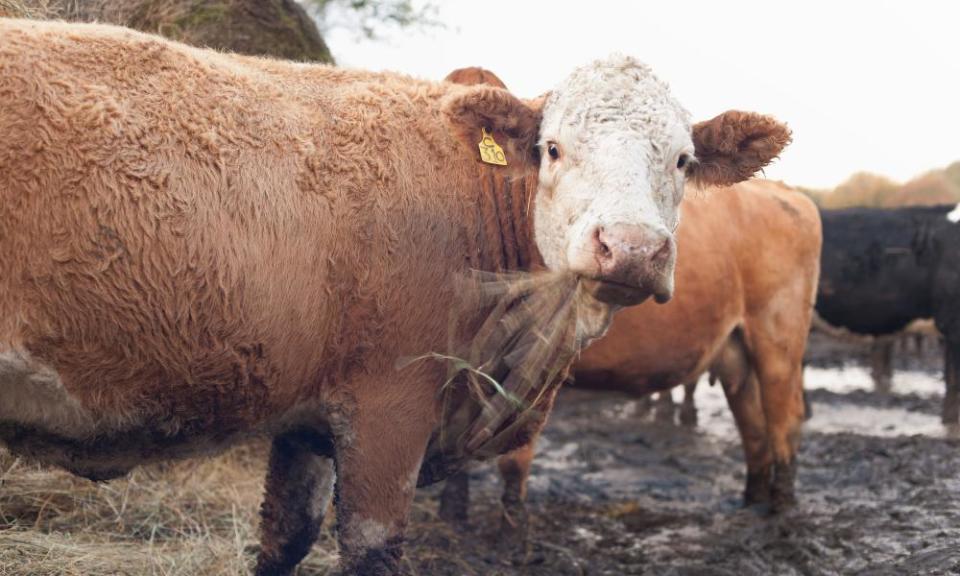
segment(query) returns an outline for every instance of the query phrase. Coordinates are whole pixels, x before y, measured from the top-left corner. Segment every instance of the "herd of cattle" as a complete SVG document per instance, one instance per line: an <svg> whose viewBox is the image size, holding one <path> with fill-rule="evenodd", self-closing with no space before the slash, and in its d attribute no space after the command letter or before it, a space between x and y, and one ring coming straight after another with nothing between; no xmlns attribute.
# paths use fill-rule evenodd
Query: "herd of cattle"
<svg viewBox="0 0 960 576"><path fill-rule="evenodd" d="M696 124L646 65L618 56L578 68L551 92L531 100L516 98L488 71L466 68L443 82L238 56L202 50L116 27L0 19L0 442L12 451L95 480L110 479L146 462L210 453L254 435L273 437L263 508L258 575L290 574L310 549L334 492L343 573L365 575L397 574L410 502L446 414L440 394L460 377L442 362L397 362L446 349L461 275L473 269L502 275L563 273L574 279L573 342L584 350L564 366L576 386L643 395L694 382L707 371L721 382L743 442L747 472L744 500L780 510L792 504L803 405L803 357L814 310L829 323L867 334L895 333L916 318L933 318L947 341L944 420L957 421L960 389L960 207L819 212L807 197L779 183L751 178L790 143L788 128L767 116L735 110ZM496 431L510 440L499 445L506 527L523 530L525 487L534 447L558 388L546 385L533 410L522 407ZM452 518L465 514L465 476L455 473L444 492L442 512ZM505 358L522 357L522 344L502 342ZM457 319L479 329L487 316ZM489 164L484 145L503 154Z"/></svg>

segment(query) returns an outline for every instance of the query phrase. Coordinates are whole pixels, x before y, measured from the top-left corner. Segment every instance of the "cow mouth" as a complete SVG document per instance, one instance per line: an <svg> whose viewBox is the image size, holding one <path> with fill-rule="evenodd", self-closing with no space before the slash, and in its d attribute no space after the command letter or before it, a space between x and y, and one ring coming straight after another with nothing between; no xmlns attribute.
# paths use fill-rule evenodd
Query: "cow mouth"
<svg viewBox="0 0 960 576"><path fill-rule="evenodd" d="M645 301L652 295L657 303L664 303L670 300L671 295L667 293L657 293L649 287L635 285L602 278L591 278L583 277L582 281L588 293L601 303L623 306L630 306L637 305Z"/></svg>

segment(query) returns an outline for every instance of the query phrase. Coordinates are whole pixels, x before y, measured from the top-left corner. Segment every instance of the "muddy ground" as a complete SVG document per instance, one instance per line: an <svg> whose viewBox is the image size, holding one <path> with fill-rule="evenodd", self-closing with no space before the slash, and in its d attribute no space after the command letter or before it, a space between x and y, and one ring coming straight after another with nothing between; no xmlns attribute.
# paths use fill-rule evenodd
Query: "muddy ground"
<svg viewBox="0 0 960 576"><path fill-rule="evenodd" d="M420 492L415 503L404 565L405 574L446 576L685 575L707 576L960 574L960 441L955 431L945 429L938 420L942 395L941 354L936 341L898 351L892 394L873 393L868 367L869 345L813 336L805 379L814 415L804 426L797 490L800 506L785 515L773 516L740 505L744 466L738 437L720 388L702 384L697 393L699 424L695 429L658 421L635 398L565 389L540 445L530 484L531 550L523 557L498 548L499 480L490 464L473 469L471 521L458 530L437 519L438 486ZM261 498L266 446L262 443L235 449L220 457L145 467L122 479L98 485L0 453L0 575L83 576L144 575L232 575L249 573L257 550L257 509ZM337 559L332 513L317 544L297 574L318 576L333 575Z"/></svg>
<svg viewBox="0 0 960 576"><path fill-rule="evenodd" d="M861 365L869 356L869 347L815 337L811 341L807 382L814 415L805 425L797 487L800 506L785 515L773 516L739 505L745 470L739 441L720 391L702 384L697 394L700 424L692 429L654 421L633 398L568 389L559 401L535 461L529 496L534 548L523 563L497 551L499 482L491 465L473 471L471 520L467 528L454 532L434 519L438 489L422 493L410 536L408 570L410 574L545 575L680 575L715 576L863 574L960 574L960 440L939 422L942 381L939 350L935 340L920 351L898 349L892 394L872 393L868 370Z"/></svg>

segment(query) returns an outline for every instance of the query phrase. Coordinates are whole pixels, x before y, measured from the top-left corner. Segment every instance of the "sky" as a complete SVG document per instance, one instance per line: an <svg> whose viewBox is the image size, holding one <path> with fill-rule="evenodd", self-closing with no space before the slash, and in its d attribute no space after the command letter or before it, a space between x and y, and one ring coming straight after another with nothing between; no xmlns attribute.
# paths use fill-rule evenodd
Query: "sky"
<svg viewBox="0 0 960 576"><path fill-rule="evenodd" d="M376 70L394 70L437 81L457 67L480 65L493 71L519 96L532 97L549 90L576 67L615 52L631 55L649 64L696 120L706 120L730 108L768 113L789 124L795 141L765 173L793 185L832 188L855 172L870 171L901 181L960 159L960 3L948 0L870 1L813 0L788 4L771 0L710 1L520 0L433 0L441 27L400 31L385 30L380 40L370 40L344 29L329 29L326 38L339 65Z"/></svg>

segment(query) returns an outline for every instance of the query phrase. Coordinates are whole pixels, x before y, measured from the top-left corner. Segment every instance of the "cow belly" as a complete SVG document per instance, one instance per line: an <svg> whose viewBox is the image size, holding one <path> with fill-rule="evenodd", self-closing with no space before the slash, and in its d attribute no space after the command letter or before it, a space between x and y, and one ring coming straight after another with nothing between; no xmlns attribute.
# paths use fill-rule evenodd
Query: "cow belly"
<svg viewBox="0 0 960 576"><path fill-rule="evenodd" d="M147 462L215 453L238 441L240 436L252 436L266 426L281 427L281 422L258 423L246 429L178 429L167 420L141 421L132 415L137 413L132 410L125 414L113 414L108 418L96 415L68 390L57 371L21 350L11 349L0 352L0 443L15 453L49 465L59 466L81 476L96 480L103 480L123 475L133 468Z"/></svg>
<svg viewBox="0 0 960 576"><path fill-rule="evenodd" d="M670 354L666 353L657 360L653 361L636 360L635 356L629 357L632 363L630 369L623 366L612 364L606 367L600 362L577 366L574 379L575 385L595 390L605 390L618 391L640 396L665 390L691 381L705 371L710 361L711 356L702 350L687 350Z"/></svg>

